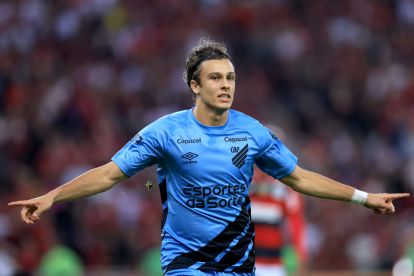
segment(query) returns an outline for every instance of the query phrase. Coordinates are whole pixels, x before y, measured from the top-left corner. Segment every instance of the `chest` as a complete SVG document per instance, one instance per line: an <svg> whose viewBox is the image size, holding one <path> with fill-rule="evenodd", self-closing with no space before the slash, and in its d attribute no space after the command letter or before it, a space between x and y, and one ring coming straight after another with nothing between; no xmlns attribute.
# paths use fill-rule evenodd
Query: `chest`
<svg viewBox="0 0 414 276"><path fill-rule="evenodd" d="M207 178L212 175L216 179L221 177L225 178L246 177L251 173L254 162L255 156L258 152L258 148L253 138L247 133L220 134L190 133L186 134L178 134L172 137L169 142L167 152L169 165L174 166L175 170L185 173L188 177Z"/></svg>

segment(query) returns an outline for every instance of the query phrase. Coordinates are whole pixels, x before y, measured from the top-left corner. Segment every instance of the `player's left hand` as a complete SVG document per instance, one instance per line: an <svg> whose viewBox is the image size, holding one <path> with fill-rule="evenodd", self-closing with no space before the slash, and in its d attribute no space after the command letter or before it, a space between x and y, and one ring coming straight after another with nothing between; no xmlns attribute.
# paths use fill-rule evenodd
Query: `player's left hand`
<svg viewBox="0 0 414 276"><path fill-rule="evenodd" d="M393 200L409 197L411 195L408 193L396 193L392 194L382 193L380 194L368 194L367 200L365 204L365 207L372 209L375 213L380 214L388 214L393 213L395 212L395 208L393 204Z"/></svg>

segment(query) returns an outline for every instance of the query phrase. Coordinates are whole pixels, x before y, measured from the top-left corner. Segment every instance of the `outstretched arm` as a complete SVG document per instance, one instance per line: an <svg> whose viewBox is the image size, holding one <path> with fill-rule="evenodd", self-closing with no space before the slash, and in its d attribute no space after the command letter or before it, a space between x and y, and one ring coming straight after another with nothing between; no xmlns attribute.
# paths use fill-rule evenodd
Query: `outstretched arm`
<svg viewBox="0 0 414 276"><path fill-rule="evenodd" d="M47 210L56 202L72 200L89 196L106 191L111 188L117 183L127 178L115 163L111 161L105 165L92 169L68 182L65 184L54 189L42 196L32 199L12 202L7 205L12 206L21 206L23 207L20 213L22 220L30 224L38 220L43 212Z"/></svg>
<svg viewBox="0 0 414 276"><path fill-rule="evenodd" d="M410 196L408 193L392 194L369 194L359 191L352 187L338 182L316 173L305 170L297 166L293 172L287 177L280 179L283 183L289 186L296 191L305 194L317 197L350 202L356 202L381 214L390 213L394 213L395 209L392 200L403 198Z"/></svg>

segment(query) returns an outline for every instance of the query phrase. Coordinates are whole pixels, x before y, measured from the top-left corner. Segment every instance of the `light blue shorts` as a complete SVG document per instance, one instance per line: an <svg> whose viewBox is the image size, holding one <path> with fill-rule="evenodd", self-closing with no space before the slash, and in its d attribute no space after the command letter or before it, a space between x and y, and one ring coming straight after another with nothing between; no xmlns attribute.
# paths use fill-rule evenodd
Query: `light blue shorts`
<svg viewBox="0 0 414 276"><path fill-rule="evenodd" d="M194 269L176 269L178 270L173 270L166 273L165 276L254 276L255 274L254 272L250 273L243 273L225 272L205 271L198 270Z"/></svg>

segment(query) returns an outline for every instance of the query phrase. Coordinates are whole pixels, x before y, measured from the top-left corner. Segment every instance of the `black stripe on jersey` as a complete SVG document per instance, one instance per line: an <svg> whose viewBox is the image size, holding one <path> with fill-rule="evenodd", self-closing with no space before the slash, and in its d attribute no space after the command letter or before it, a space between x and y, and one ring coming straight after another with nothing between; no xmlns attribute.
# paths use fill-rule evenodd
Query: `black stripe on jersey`
<svg viewBox="0 0 414 276"><path fill-rule="evenodd" d="M255 262L255 249L253 246L250 251L248 257L242 265L232 270L232 272L239 273L246 273L251 272L254 270Z"/></svg>
<svg viewBox="0 0 414 276"><path fill-rule="evenodd" d="M165 236L164 227L165 224L167 219L168 213L168 208L165 208L163 211L162 215L161 226L161 240L163 240Z"/></svg>
<svg viewBox="0 0 414 276"><path fill-rule="evenodd" d="M232 159L233 163L237 162L240 157L241 156L245 154L246 152L247 154L248 148L248 144L246 144Z"/></svg>
<svg viewBox="0 0 414 276"><path fill-rule="evenodd" d="M159 188L162 205L163 204L165 203L167 199L167 195L166 180L165 180L160 183L159 184ZM164 232L163 229L167 219L168 213L168 209L167 207L164 209L163 210L161 222L161 237L163 240L164 236Z"/></svg>
<svg viewBox="0 0 414 276"><path fill-rule="evenodd" d="M167 267L165 273L172 270L187 268L191 266L197 262L212 262L213 264L215 258L227 248L233 240L243 232L246 227L250 223L250 213L247 207L250 203L250 199L247 197L245 201L241 207L241 211L234 221L228 224L225 229L214 238L207 244L196 251L191 251L175 257ZM223 271L226 267L222 265L215 264L212 268L219 271Z"/></svg>
<svg viewBox="0 0 414 276"><path fill-rule="evenodd" d="M256 250L256 256L265 257L281 257L281 249L279 248L272 248L272 249L260 247L256 247L255 252Z"/></svg>
<svg viewBox="0 0 414 276"><path fill-rule="evenodd" d="M236 167L240 169L244 164L245 163L245 159L247 155L248 154L244 155L243 159L241 159L238 163L234 164Z"/></svg>
<svg viewBox="0 0 414 276"><path fill-rule="evenodd" d="M162 215L161 224L161 230L163 229L166 222L166 221L168 214L168 208L165 208L163 211Z"/></svg>
<svg viewBox="0 0 414 276"><path fill-rule="evenodd" d="M247 156L248 146L248 144L246 144L232 159L233 164L237 167L240 168L242 167Z"/></svg>
<svg viewBox="0 0 414 276"><path fill-rule="evenodd" d="M164 204L167 199L167 193L166 180L165 180L160 183L159 184L159 188L161 199L162 204Z"/></svg>
<svg viewBox="0 0 414 276"><path fill-rule="evenodd" d="M250 221L249 227L246 233L233 248L222 257L219 262L218 261L219 266L226 268L238 262L245 254L248 250L248 246L253 242L254 230L254 224ZM215 262L209 262L198 268L201 270L206 270L214 268L216 264Z"/></svg>

